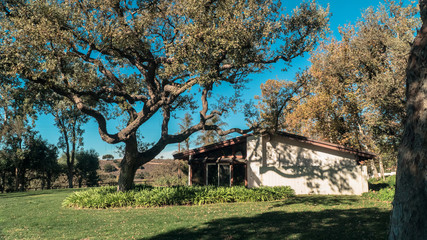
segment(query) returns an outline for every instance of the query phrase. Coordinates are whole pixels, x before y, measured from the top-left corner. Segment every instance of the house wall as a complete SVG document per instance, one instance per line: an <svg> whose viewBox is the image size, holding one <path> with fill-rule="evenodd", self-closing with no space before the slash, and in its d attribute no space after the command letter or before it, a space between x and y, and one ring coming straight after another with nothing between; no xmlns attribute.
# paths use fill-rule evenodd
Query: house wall
<svg viewBox="0 0 427 240"><path fill-rule="evenodd" d="M274 135L272 136L250 136L247 141L248 177L248 187L269 186L289 186L293 188L297 194L331 194L358 195L368 191L367 176L367 170L366 166L357 165L356 156L352 154L328 149L297 141L282 136Z"/></svg>

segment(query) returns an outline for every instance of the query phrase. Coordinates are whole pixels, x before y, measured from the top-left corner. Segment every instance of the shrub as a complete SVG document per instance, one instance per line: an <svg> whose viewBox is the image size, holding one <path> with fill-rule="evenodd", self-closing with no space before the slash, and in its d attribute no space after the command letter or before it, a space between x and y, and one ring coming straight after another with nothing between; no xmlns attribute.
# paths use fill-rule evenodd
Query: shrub
<svg viewBox="0 0 427 240"><path fill-rule="evenodd" d="M169 205L208 204L213 203L269 201L285 199L294 195L294 190L289 187L264 187L249 189L240 186L236 187L191 187L186 186L168 187L154 187L143 185L137 185L134 190L126 192L116 192L116 187L103 187L90 189L86 191L73 193L64 200L63 205L65 207L94 208L127 207L152 207Z"/></svg>
<svg viewBox="0 0 427 240"><path fill-rule="evenodd" d="M113 172L117 171L117 168L113 165L108 163L104 165L104 171L107 172Z"/></svg>
<svg viewBox="0 0 427 240"><path fill-rule="evenodd" d="M364 197L381 201L386 201L390 202L393 201L394 195L395 194L396 176L394 175L395 176L390 176L388 177L384 180L371 179L367 182L369 182L369 192L363 194Z"/></svg>
<svg viewBox="0 0 427 240"><path fill-rule="evenodd" d="M137 173L136 172L135 178L144 179L145 179L145 173L141 172Z"/></svg>
<svg viewBox="0 0 427 240"><path fill-rule="evenodd" d="M375 200L391 202L394 198L395 190L394 188L384 188L377 191L373 190L369 190L369 192L365 193L363 193L363 196L370 199L375 199Z"/></svg>

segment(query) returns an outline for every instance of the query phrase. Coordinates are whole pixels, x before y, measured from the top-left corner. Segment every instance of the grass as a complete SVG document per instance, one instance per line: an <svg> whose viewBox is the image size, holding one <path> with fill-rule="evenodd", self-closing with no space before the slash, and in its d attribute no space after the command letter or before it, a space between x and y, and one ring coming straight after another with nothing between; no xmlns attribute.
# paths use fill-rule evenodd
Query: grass
<svg viewBox="0 0 427 240"><path fill-rule="evenodd" d="M354 196L300 196L281 201L246 203L226 203L195 206L181 206L150 208L83 209L62 208L60 203L74 190L56 190L6 194L0 194L0 239L159 239L312 239L386 239L387 229L391 207L389 203L376 201Z"/></svg>

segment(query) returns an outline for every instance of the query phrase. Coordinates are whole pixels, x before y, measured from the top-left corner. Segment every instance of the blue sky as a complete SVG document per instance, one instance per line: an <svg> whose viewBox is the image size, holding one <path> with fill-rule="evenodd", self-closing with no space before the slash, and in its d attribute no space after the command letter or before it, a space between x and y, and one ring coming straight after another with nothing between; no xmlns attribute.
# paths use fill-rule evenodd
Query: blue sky
<svg viewBox="0 0 427 240"><path fill-rule="evenodd" d="M329 4L331 13L330 24L330 28L334 36L338 37L338 27L348 24L354 24L360 18L363 11L371 6L375 7L385 1L373 0L353 0L349 1L339 0L334 1L320 0L316 2L325 7ZM254 74L249 77L253 80L247 86L248 89L244 91L243 98L247 100L252 99L256 95L260 95L260 84L269 79L275 79L292 80L298 70L302 69L309 66L308 57L309 59L309 53L304 56L294 60L289 70L285 72L281 71L281 64L276 64L272 70L258 74ZM101 156L105 154L112 154L119 157L116 151L116 145L108 144L102 141L98 133L98 126L92 119L85 127L84 140L84 149L95 149ZM53 116L40 116L36 124L36 130L38 130L44 139L47 139L51 144L57 144L59 136L59 131L54 125ZM157 140L160 135L160 130L161 118L157 115L141 127L141 131L147 141L152 142ZM241 114L231 115L223 120L228 123L228 127L238 127L245 128L246 125ZM171 153L177 150L177 144L166 146L165 150L157 157L162 156L166 158L171 158ZM283 0L285 6L288 11L298 5L301 1L292 0L290 1ZM175 121L170 124L171 132L175 132L178 128ZM110 129L113 130L115 126L111 125ZM405 3L410 1L404 1Z"/></svg>

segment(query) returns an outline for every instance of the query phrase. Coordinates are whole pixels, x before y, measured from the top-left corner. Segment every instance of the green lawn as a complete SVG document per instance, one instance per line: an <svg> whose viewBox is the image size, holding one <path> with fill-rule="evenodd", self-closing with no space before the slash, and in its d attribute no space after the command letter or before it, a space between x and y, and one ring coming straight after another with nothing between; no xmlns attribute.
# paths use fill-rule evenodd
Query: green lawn
<svg viewBox="0 0 427 240"><path fill-rule="evenodd" d="M181 239L386 239L391 203L368 200L361 197L313 196L301 196L283 201L248 203L217 204L197 206L181 206L154 208L131 208L99 210L89 209L71 209L61 207L61 201L74 190L52 190L23 193L0 194L0 239Z"/></svg>

